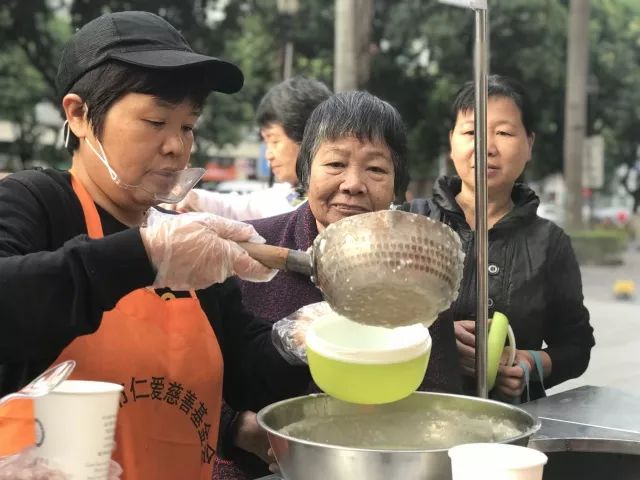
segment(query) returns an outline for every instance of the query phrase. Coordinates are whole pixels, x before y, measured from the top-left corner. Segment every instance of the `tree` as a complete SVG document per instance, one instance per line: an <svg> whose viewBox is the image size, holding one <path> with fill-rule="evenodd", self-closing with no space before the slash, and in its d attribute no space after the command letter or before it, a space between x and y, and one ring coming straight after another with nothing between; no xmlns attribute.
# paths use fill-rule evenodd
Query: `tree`
<svg viewBox="0 0 640 480"><path fill-rule="evenodd" d="M374 23L374 38L379 50L373 61L371 79L368 87L377 94L392 101L401 112L409 128L411 162L416 176L433 175L437 157L448 151L448 131L451 125L449 106L459 85L472 78L473 16L470 12L440 4L435 0L404 0L400 2L389 0L378 0ZM538 111L537 133L533 159L528 169L529 178L537 178L562 169L562 152L567 6L567 0L490 0L491 72L513 76L525 84ZM589 133L601 133L605 136L607 175L611 174L615 165L634 162L640 128L640 32L640 3L633 0L593 0L591 27L591 88L588 129Z"/></svg>
<svg viewBox="0 0 640 480"><path fill-rule="evenodd" d="M409 128L411 163L417 176L434 174L437 156L448 153L448 132L452 125L450 105L458 88L473 75L472 53L474 37L473 14L469 11L442 5L435 1L406 0L401 3L388 0L379 3L374 26L380 51L373 61L370 88L376 93L391 100L399 108ZM564 49L566 9L556 1L542 0L495 0L490 2L491 72L509 75L519 79L527 85L535 105L540 106L538 131L534 159L530 168L535 176L561 169L561 138Z"/></svg>
<svg viewBox="0 0 640 480"><path fill-rule="evenodd" d="M258 81L265 85L265 72L270 81L273 69L262 67L275 63L266 50L272 42L271 34L256 23L251 2L231 1L226 7L221 19L215 20L217 2L213 0L99 0L93 1L75 0L71 3L67 17L62 6L46 0L9 0L0 7L0 40L3 45L16 47L10 53L2 53L3 78L6 84L0 111L3 118L17 123L21 136L16 146L22 158L32 157L38 131L33 114L36 102L46 99L56 106L59 102L55 86L55 78L62 47L74 28L78 28L105 12L128 10L142 10L154 12L162 16L179 29L195 49L228 58L227 51L239 51L242 56L241 66L247 75L247 86L242 93L231 98L223 95L214 95L209 101L212 105L209 115L201 120L197 141L200 147L194 156L194 163L203 163L204 146L212 143L222 145L242 140L254 112L248 102L255 102ZM257 35L241 35L254 29ZM21 95L11 95L17 90Z"/></svg>
<svg viewBox="0 0 640 480"><path fill-rule="evenodd" d="M215 93L198 128L195 163L205 162L208 147L236 143L255 133L253 118L257 103L268 88L282 79L283 45L290 38L295 46L293 73L314 77L332 86L333 70L333 3L326 0L300 0L300 11L288 22L278 12L275 0L72 0L65 19L53 0L5 0L0 7L0 38L5 52L10 45L20 47L25 55L12 57L16 61L27 62L42 78L25 77L22 87L33 80L45 86L43 96L55 101L54 78L63 41L73 29L107 11L134 9L156 12L180 29L195 49L237 62L246 74L245 88L232 97ZM436 0L375 0L371 52L370 80L363 87L391 102L400 110L408 129L412 170L414 177L434 176L438 157L448 152L448 132L452 124L449 107L458 88L472 77L473 13L441 4ZM561 171L566 44L567 0L490 0L491 71L520 79L527 86L539 113L534 157L527 174L530 179ZM635 161L640 115L640 31L640 3L635 0L592 0L590 73L594 79L589 99L589 133L601 133L605 137L607 170L616 165Z"/></svg>
<svg viewBox="0 0 640 480"><path fill-rule="evenodd" d="M44 94L51 101L55 103L56 98L55 89L55 80L57 69L57 62L64 42L70 33L69 25L55 18L54 12L46 0L6 0L0 7L0 43L4 46L17 46L22 50L28 63L38 74L46 87Z"/></svg>
<svg viewBox="0 0 640 480"><path fill-rule="evenodd" d="M35 107L45 94L46 88L39 73L24 58L18 58L24 56L24 52L16 47L11 47L0 53L0 109L3 113L4 119L13 123L15 136L15 141L10 144L7 153L15 155L19 162L18 168L24 168L29 161L34 158L38 143L37 139L44 133L43 128L36 124Z"/></svg>
<svg viewBox="0 0 640 480"><path fill-rule="evenodd" d="M62 155L40 142L46 133L55 137L56 131L48 131L52 127L40 124L36 116L36 106L44 100L55 101L55 71L52 64L46 60L54 56L52 52L56 45L61 45L68 27L67 23L56 18L45 9L43 3L35 2L36 6L43 9L30 12L26 7L33 2L10 2L0 8L0 41L5 46L0 53L0 105L1 119L9 121L13 126L15 139L8 147L7 153L14 156L19 162L18 168L24 168L31 165L34 161L57 165L62 161ZM13 30L8 25L16 21L21 23L20 28L24 30L23 34L17 35L17 29Z"/></svg>
<svg viewBox="0 0 640 480"><path fill-rule="evenodd" d="M594 0L591 25L591 42L595 47L591 52L591 60L592 86L590 98L588 127L591 134L601 133L605 139L606 149L605 166L608 173L612 173L617 165L625 164L630 166L635 163L640 141L638 134L640 130L640 46L640 3L631 1Z"/></svg>

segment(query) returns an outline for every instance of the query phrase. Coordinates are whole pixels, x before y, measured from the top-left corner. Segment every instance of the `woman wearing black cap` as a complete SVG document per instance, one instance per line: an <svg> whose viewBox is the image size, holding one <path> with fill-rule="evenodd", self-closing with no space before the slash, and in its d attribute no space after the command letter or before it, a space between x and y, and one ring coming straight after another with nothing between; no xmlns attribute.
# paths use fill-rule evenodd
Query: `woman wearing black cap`
<svg viewBox="0 0 640 480"><path fill-rule="evenodd" d="M179 33L159 16L144 12L119 12L100 17L78 31L64 50L57 79L66 120L65 143L73 158L70 172L52 170L20 172L0 182L0 323L0 395L17 389L51 364L71 358L78 363L73 378L121 383L124 387L117 429L115 458L124 468L124 479L210 479L215 450L224 371L225 399L239 409L252 409L253 402L264 403L295 393L291 389L308 383L308 372L289 367L270 344L270 324L258 321L242 309L239 291L228 277L235 274L248 280L263 281L271 278L272 272L248 257L235 241L262 241L251 226L202 213L175 216L158 212L154 206L161 202L178 202L201 176L203 170L187 168L193 140L193 130L206 96L212 91L234 93L242 87L243 75L234 64L194 53ZM13 403L0 413L0 442L10 439L14 449L20 448L32 433L29 404ZM248 374L261 385L254 393L244 388ZM24 418L25 425L7 420L11 415Z"/></svg>

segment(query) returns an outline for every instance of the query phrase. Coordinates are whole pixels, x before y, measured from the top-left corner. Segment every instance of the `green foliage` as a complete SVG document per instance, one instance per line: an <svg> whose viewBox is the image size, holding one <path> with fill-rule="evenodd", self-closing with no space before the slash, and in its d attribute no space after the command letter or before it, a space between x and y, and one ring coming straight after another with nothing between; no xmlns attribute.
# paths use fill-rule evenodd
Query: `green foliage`
<svg viewBox="0 0 640 480"><path fill-rule="evenodd" d="M613 171L614 167L622 163L632 164L636 159L636 150L640 142L638 135L640 128L640 3L608 0L599 0L594 2L590 28L592 45L598 46L591 51L591 72L595 88L590 97L589 121L588 125L593 133L603 133L606 143L606 166L608 171Z"/></svg>
<svg viewBox="0 0 640 480"><path fill-rule="evenodd" d="M206 108L197 129L200 153L204 153L212 143L220 146L239 143L249 132L253 117L253 105L257 103L263 93L263 83L265 78L270 79L277 63L272 39L256 11L238 19L238 30L228 37L225 48L221 56L231 59L238 64L245 76L245 85L239 93L232 96L214 94L208 99L209 108ZM206 155L196 154L193 163L200 164L206 163Z"/></svg>
<svg viewBox="0 0 640 480"><path fill-rule="evenodd" d="M300 9L293 18L279 13L276 0L71 0L67 19L53 0L5 0L0 7L1 74L0 117L12 119L27 116L42 97L55 101L54 79L62 44L73 29L105 12L131 9L152 11L165 17L182 32L195 49L239 63L245 74L245 87L238 95L213 94L198 126L197 147L193 163L205 164L209 147L236 143L255 133L253 118L257 103L268 88L282 79L284 44L290 40L295 46L293 73L318 78L331 86L333 75L333 2L322 0L300 0ZM435 0L376 0L371 43L371 74L368 84L361 86L397 105L408 127L413 175L419 177L434 175L437 157L447 154L451 122L449 106L458 88L472 77L472 51L474 40L474 13L442 4ZM490 0L491 72L514 76L526 84L538 109L537 138L528 176L533 179L562 168L567 11L567 0ZM640 123L640 3L635 0L592 0L590 71L598 88L590 90L588 133L601 133L605 136L607 167L634 160Z"/></svg>
<svg viewBox="0 0 640 480"><path fill-rule="evenodd" d="M439 4L435 1L405 0L401 2L377 1L375 39L378 45L388 45L373 58L370 89L393 102L400 110L409 128L411 160L415 175L420 176L433 172L437 157L448 152L448 131L451 126L449 106L458 88L473 77L474 16L471 12ZM490 0L490 72L513 76L525 83L537 109L537 134L533 157L527 176L537 178L562 169L567 13L567 2L552 0ZM597 80L598 89L589 94L589 133L601 132L606 138L607 172L613 172L613 167L623 162L632 163L638 145L637 134L640 128L640 1L593 0L591 28L591 76Z"/></svg>
<svg viewBox="0 0 640 480"><path fill-rule="evenodd" d="M417 176L432 172L438 156L448 152L448 132L452 125L450 105L459 87L473 77L474 14L469 11L439 4L435 1L413 1L395 2L389 1L387 6L379 10L378 42L388 42L388 47L374 58L371 87L374 92L393 101L400 110L409 126L411 161ZM514 76L527 85L535 105L540 106L536 148L531 168L535 176L560 169L562 158L562 131L566 11L557 1L541 0L495 0L490 3L490 22L491 72Z"/></svg>
<svg viewBox="0 0 640 480"><path fill-rule="evenodd" d="M41 150L41 146L38 140L45 132L47 128L37 122L35 105L47 96L47 87L42 76L25 58L25 52L17 46L8 46L0 56L0 112L2 112L2 119L12 122L17 139L7 145L3 152L16 157L23 169Z"/></svg>
<svg viewBox="0 0 640 480"><path fill-rule="evenodd" d="M576 237L594 239L614 239L621 246L625 246L629 239L629 234L625 229L617 227L605 227L601 226L590 230L584 230L571 233L571 237Z"/></svg>
<svg viewBox="0 0 640 480"><path fill-rule="evenodd" d="M43 95L42 80L37 71L21 58L25 55L21 50L15 47L10 47L0 58L0 109L7 120L14 122L20 121L18 128L21 132L34 124L35 110L35 102ZM19 142L14 142L9 147L7 152L21 157L29 153L23 152L24 148Z"/></svg>
<svg viewBox="0 0 640 480"><path fill-rule="evenodd" d="M629 240L629 233L621 229L609 229L600 228L592 230L570 232L571 242L577 258L580 264L613 265L621 264L623 262L622 255L626 251Z"/></svg>
<svg viewBox="0 0 640 480"><path fill-rule="evenodd" d="M54 101L56 97L54 84L57 59L63 43L70 33L69 22L53 15L44 1L21 2L17 0L9 0L0 6L0 42L3 46L0 56L0 119L9 121L13 123L16 140L3 148L4 152L14 155L18 160L21 168L29 166L35 159L51 165L59 165L64 158L62 154L38 141L44 134L55 135L49 126L40 124L36 118L36 105L44 100Z"/></svg>

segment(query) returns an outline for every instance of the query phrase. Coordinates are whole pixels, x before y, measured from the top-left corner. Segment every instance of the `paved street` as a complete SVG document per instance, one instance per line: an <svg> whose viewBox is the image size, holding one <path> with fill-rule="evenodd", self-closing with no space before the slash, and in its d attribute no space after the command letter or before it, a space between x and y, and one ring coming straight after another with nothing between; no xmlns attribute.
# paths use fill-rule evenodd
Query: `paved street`
<svg viewBox="0 0 640 480"><path fill-rule="evenodd" d="M551 389L549 393L554 393L585 384L616 387L640 396L640 291L637 291L635 300L629 301L618 301L613 298L612 289L613 283L618 279L629 279L635 281L637 289L640 289L640 251L633 249L627 254L625 264L617 267L600 267L586 266L582 268L585 297L587 306L591 313L592 324L595 330L596 346L593 350L590 366L584 375Z"/></svg>

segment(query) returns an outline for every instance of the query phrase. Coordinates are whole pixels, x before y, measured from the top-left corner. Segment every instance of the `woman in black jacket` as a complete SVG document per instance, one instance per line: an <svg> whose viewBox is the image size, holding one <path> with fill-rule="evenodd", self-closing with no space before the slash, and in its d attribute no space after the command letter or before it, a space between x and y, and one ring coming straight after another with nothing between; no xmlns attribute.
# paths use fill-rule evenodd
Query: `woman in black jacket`
<svg viewBox="0 0 640 480"><path fill-rule="evenodd" d="M489 78L488 89L489 99L487 107L489 267L489 317L496 311L506 314L514 331L518 347L515 366L500 365L493 395L508 402L543 397L545 389L580 375L587 369L594 340L588 312L583 303L581 276L569 238L557 225L536 215L539 199L533 191L517 181L530 159L535 137L530 100L522 86L513 80L496 75ZM451 158L457 173L457 177L441 177L436 181L432 200L416 199L408 207L411 211L424 214L447 223L460 235L466 255L463 278L459 296L447 314L453 315L461 365L467 379L469 393L473 392L475 369L475 314L476 308L475 233L471 227L475 222L474 131L474 85L468 82L460 90L453 104L454 126L450 133ZM528 365L532 378L529 391L525 392L525 375L521 363ZM543 378L539 378L538 370L542 370Z"/></svg>

